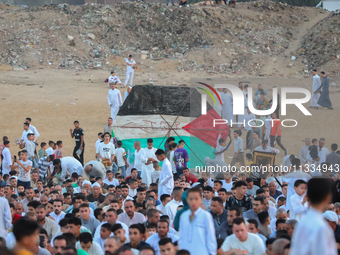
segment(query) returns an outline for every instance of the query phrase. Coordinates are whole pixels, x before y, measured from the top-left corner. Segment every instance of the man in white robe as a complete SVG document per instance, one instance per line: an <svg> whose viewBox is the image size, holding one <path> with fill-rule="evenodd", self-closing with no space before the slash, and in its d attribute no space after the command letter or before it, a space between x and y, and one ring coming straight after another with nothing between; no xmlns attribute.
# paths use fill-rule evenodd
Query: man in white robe
<svg viewBox="0 0 340 255"><path fill-rule="evenodd" d="M227 125L228 123L229 127L231 123L231 120L234 121L233 110L233 99L231 94L228 89L223 89L223 92L221 93L222 107L222 118L228 121Z"/></svg>
<svg viewBox="0 0 340 255"><path fill-rule="evenodd" d="M142 153L140 158L142 163L142 171L141 176L143 183L146 183L148 188L152 181L151 176L152 172L154 171L152 162L151 162L150 158L155 159L157 158L155 154L155 153L157 149L155 148L153 148L153 139L148 139L147 142L147 148L141 149Z"/></svg>
<svg viewBox="0 0 340 255"><path fill-rule="evenodd" d="M126 86L129 80L130 80L130 86L134 85L133 84L134 69L138 68L137 67L137 65L134 59L132 59L132 55L128 55L130 56L126 59L127 70L126 77L124 84L124 88Z"/></svg>
<svg viewBox="0 0 340 255"><path fill-rule="evenodd" d="M322 214L328 206L331 201L334 182L329 178L312 178L307 185L307 195L309 202L309 209L307 213L299 222L295 228L292 239L292 244L290 252L290 255L317 255L321 254L334 255L338 254L337 247L335 240L333 231L329 224L324 218Z"/></svg>
<svg viewBox="0 0 340 255"><path fill-rule="evenodd" d="M122 84L121 81L116 75L114 71L112 71L110 77L108 79L108 85L110 88L110 84L120 85Z"/></svg>
<svg viewBox="0 0 340 255"><path fill-rule="evenodd" d="M158 161L162 161L162 167L159 179L158 188L158 195L159 197L164 194L172 195L170 194L172 193L174 186L174 181L172 171L172 167L170 161L166 158L165 153L162 149L158 149L155 153ZM155 161L154 159L151 161Z"/></svg>
<svg viewBox="0 0 340 255"><path fill-rule="evenodd" d="M317 103L319 99L320 95L320 93L318 93L314 94L314 92L318 90L318 89L321 85L320 77L317 74L317 70L315 69L312 71L313 77L312 93L311 100L311 108L317 108L319 105Z"/></svg>
<svg viewBox="0 0 340 255"><path fill-rule="evenodd" d="M309 148L311 144L311 139L309 138L307 138L304 140L305 144L303 147L302 146L299 153L299 157L302 165L304 165L306 163L308 154L309 152Z"/></svg>
<svg viewBox="0 0 340 255"><path fill-rule="evenodd" d="M139 141L136 141L134 144L135 151L134 154L135 152L134 163L134 168L136 168L138 172L138 175L141 176L142 170L142 165L143 165L141 161L142 150L141 145Z"/></svg>
<svg viewBox="0 0 340 255"><path fill-rule="evenodd" d="M65 178L68 171L69 175L72 175L73 172L75 172L79 175L83 176L83 167L80 162L76 159L72 157L64 157L60 159L55 159L53 162L54 169L59 168L61 168L61 171L62 173L60 178L62 181L66 179Z"/></svg>
<svg viewBox="0 0 340 255"><path fill-rule="evenodd" d="M116 85L112 83L109 85L111 86L111 90L108 91L108 103L110 107L111 111L111 115L112 121L114 121L116 116L117 116L119 109L119 107L123 104L122 99L120 91L117 89L115 89Z"/></svg>

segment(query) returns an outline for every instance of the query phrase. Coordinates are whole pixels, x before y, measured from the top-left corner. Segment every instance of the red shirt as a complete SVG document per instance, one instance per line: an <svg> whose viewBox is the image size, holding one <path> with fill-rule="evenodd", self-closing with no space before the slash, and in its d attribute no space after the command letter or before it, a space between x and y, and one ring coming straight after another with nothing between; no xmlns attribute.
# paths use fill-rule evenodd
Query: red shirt
<svg viewBox="0 0 340 255"><path fill-rule="evenodd" d="M271 134L269 135L274 136L275 136L278 128L282 126L281 125L281 121L280 120L276 118L277 119L273 119L272 122ZM277 136L281 136L281 128L280 129L277 135Z"/></svg>
<svg viewBox="0 0 340 255"><path fill-rule="evenodd" d="M191 185L197 182L197 179L195 175L191 173L190 173L189 177L185 180Z"/></svg>
<svg viewBox="0 0 340 255"><path fill-rule="evenodd" d="M21 217L23 216L16 214L14 214L14 219L12 216L12 224L13 224Z"/></svg>

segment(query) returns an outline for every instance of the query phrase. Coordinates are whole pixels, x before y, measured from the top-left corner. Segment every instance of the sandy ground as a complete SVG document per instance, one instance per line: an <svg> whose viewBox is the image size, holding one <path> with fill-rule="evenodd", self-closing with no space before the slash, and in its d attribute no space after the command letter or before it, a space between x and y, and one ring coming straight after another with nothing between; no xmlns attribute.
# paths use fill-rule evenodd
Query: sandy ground
<svg viewBox="0 0 340 255"><path fill-rule="evenodd" d="M102 81L109 76L107 72L100 70L96 71L92 70L76 72L69 70L39 70L33 70L0 72L0 106L1 110L0 121L0 137L7 135L12 143L11 152L16 154L19 149L14 143L14 138L21 138L25 117L31 117L33 125L37 128L41 135L37 142L62 140L64 145L63 150L63 156L72 155L75 140L70 137L69 131L73 126L73 121L78 120L85 133L86 148L85 153L85 162L95 158L95 149L94 145L97 138L97 133L102 131L110 114L107 99L108 85ZM289 149L289 153L298 154L305 137L316 138L324 137L326 141L326 147L330 148L332 142L340 143L340 139L337 129L340 125L340 121L337 117L340 109L340 89L335 86L330 86L331 92L330 96L334 106L334 110L321 109L317 110L311 109L312 116L305 116L294 106L288 106L287 116L282 116L281 119L294 119L298 121L298 125L293 128L282 128L282 143ZM154 85L173 85L173 81L189 84L191 78L199 78L206 79L207 75L197 72L190 72L164 71L165 64L160 63L152 72L136 72L134 82L138 84L152 77L159 80ZM228 83L237 85L238 81L243 81L255 89L260 82L269 93L271 98L271 86L283 87L302 87L311 90L312 78L292 78L238 77L227 79ZM283 152L277 156L276 163L282 163ZM226 78L225 74L208 77L211 78ZM119 77L124 81L125 73L118 73ZM229 150L226 155L231 156L233 150ZM334 82L340 86L340 81L330 80ZM120 89L123 97L125 89ZM293 98L299 96L291 94ZM308 102L305 106L311 106ZM160 80L159 76L164 77Z"/></svg>

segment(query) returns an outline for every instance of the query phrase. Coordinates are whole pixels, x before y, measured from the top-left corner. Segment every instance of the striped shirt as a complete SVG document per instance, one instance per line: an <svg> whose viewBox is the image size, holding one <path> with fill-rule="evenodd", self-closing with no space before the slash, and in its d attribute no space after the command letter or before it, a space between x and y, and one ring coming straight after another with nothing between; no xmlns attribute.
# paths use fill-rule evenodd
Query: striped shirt
<svg viewBox="0 0 340 255"><path fill-rule="evenodd" d="M47 161L47 157L42 157L44 158L40 158L38 163L39 169L39 173L40 177L44 177L42 179L47 176L48 167L50 167L52 163Z"/></svg>

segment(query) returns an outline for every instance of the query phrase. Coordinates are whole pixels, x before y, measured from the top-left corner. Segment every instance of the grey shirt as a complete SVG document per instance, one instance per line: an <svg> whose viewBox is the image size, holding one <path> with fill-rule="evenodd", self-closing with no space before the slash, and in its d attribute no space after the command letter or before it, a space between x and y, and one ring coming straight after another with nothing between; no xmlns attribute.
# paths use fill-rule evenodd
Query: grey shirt
<svg viewBox="0 0 340 255"><path fill-rule="evenodd" d="M247 191L246 194L251 195L253 195L255 198L256 194L256 191L260 188L256 185L253 185L252 189L248 189L247 187Z"/></svg>
<svg viewBox="0 0 340 255"><path fill-rule="evenodd" d="M81 217L82 226L86 227L87 229L91 231L91 232L93 236L97 228L100 224L100 220L99 222L97 219L90 217L89 220L83 220Z"/></svg>
<svg viewBox="0 0 340 255"><path fill-rule="evenodd" d="M333 167L332 168L331 170L330 168L330 172L334 172L334 171L336 172L340 170L339 167L340 169L340 155L335 152L333 152L329 154L326 157L326 163L330 164L328 165Z"/></svg>
<svg viewBox="0 0 340 255"><path fill-rule="evenodd" d="M91 171L89 172L84 171L86 175L90 178L90 176L98 177L98 176L102 178L102 180L104 180L106 176L106 169L104 165L100 162L96 160L91 160L93 161L89 161L84 167L84 170L87 165L91 165L93 166Z"/></svg>
<svg viewBox="0 0 340 255"><path fill-rule="evenodd" d="M47 217L45 217L45 225L44 223L43 228L47 231L48 237L49 241L50 240L54 237L57 232L59 228L58 229L58 224L53 220Z"/></svg>

